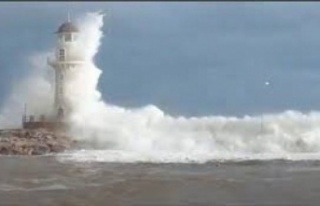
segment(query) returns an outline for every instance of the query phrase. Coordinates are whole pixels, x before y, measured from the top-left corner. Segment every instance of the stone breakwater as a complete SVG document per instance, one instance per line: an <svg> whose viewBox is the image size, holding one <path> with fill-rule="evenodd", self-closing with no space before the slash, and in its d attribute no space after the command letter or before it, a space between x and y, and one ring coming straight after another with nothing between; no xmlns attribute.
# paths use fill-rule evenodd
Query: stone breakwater
<svg viewBox="0 0 320 206"><path fill-rule="evenodd" d="M70 147L76 142L71 139L71 137L66 134L62 132L56 132L50 131L43 129L33 129L35 130L19 129L12 130L6 129L8 130L0 130L0 155L41 155L45 154L62 152Z"/></svg>

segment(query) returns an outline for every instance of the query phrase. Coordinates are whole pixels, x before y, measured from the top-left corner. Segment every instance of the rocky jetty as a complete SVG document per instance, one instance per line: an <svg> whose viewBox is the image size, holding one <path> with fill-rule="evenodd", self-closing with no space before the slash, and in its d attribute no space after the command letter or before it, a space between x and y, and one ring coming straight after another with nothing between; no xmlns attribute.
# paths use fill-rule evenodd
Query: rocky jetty
<svg viewBox="0 0 320 206"><path fill-rule="evenodd" d="M41 155L45 154L62 152L70 147L76 142L71 139L71 137L62 132L56 132L44 129L18 129L12 130L6 129L8 130L0 130L0 155Z"/></svg>

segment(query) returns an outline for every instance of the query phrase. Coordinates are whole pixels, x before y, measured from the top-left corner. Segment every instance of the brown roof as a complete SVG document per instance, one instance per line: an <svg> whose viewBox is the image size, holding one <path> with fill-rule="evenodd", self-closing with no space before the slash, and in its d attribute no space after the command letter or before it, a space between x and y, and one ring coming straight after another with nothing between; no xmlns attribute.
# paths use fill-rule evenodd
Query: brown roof
<svg viewBox="0 0 320 206"><path fill-rule="evenodd" d="M61 25L56 33L72 32L79 32L79 30L75 25L70 22L66 22Z"/></svg>

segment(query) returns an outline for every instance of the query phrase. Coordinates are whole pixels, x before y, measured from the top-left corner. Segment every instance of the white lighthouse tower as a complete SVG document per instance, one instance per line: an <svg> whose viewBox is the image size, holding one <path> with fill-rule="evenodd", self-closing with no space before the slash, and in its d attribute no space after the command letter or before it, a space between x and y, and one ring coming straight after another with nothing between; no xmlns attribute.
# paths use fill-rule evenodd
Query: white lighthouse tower
<svg viewBox="0 0 320 206"><path fill-rule="evenodd" d="M68 21L62 24L58 29L56 33L58 37L55 52L54 58L48 58L48 64L55 69L55 86L54 103L54 107L55 117L59 120L63 120L65 116L69 113L71 109L66 100L65 92L66 90L66 85L68 77L74 70L79 64L82 64L82 60L77 53L77 42L79 31L79 29L72 23L68 17Z"/></svg>

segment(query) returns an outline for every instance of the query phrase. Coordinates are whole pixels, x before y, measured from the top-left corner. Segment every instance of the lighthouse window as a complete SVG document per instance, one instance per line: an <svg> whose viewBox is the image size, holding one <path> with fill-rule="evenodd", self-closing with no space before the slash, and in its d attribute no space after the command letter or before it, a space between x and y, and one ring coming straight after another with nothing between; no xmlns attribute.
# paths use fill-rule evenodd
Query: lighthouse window
<svg viewBox="0 0 320 206"><path fill-rule="evenodd" d="M68 42L72 41L72 34L70 33L66 33L65 36L65 41Z"/></svg>
<svg viewBox="0 0 320 206"><path fill-rule="evenodd" d="M65 61L65 50L64 49L60 49L59 52L59 60L61 61Z"/></svg>
<svg viewBox="0 0 320 206"><path fill-rule="evenodd" d="M77 34L73 34L73 41L76 41L78 39L78 35Z"/></svg>

